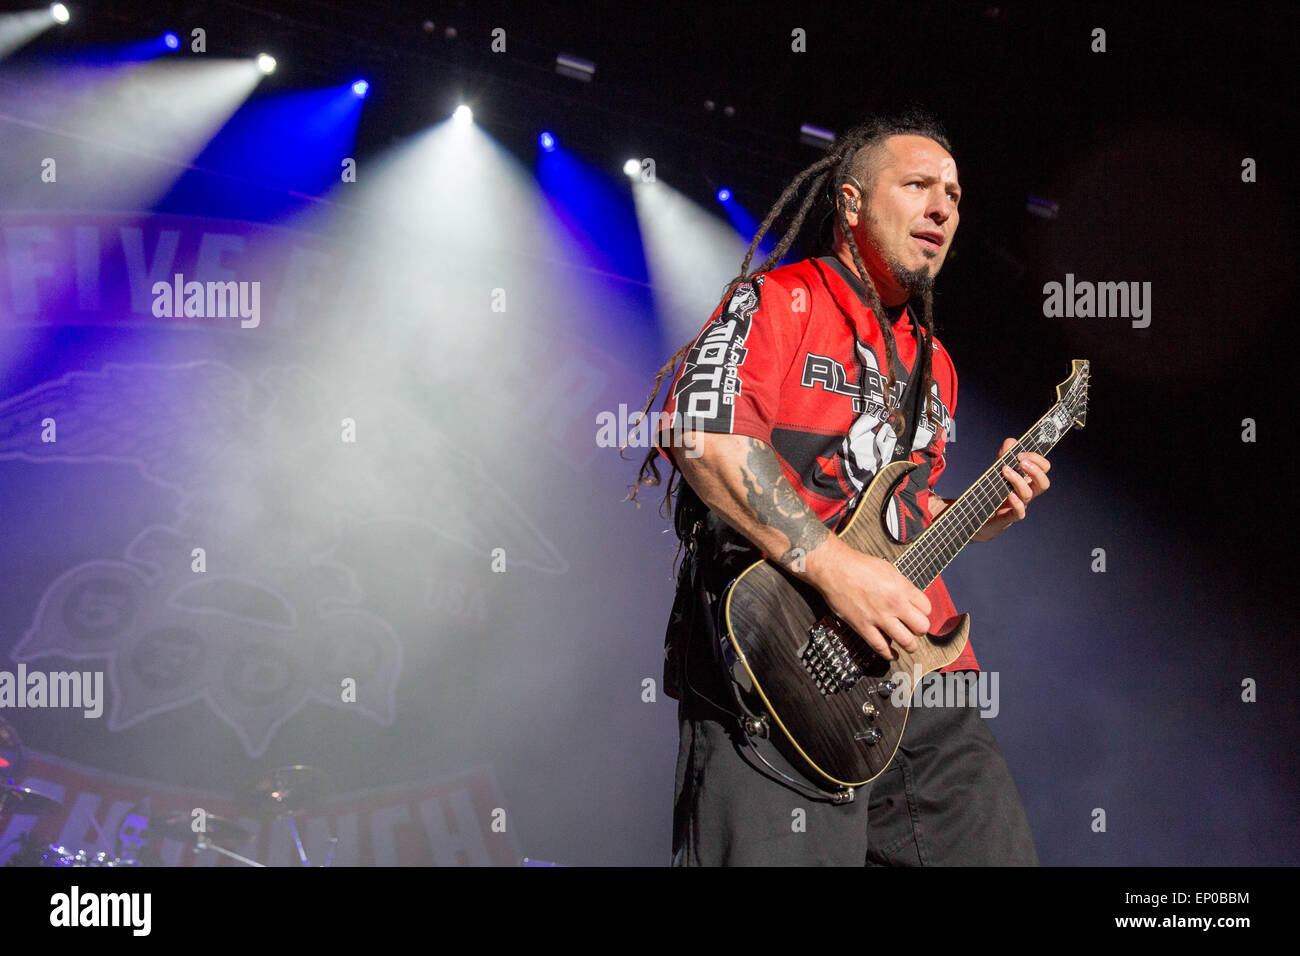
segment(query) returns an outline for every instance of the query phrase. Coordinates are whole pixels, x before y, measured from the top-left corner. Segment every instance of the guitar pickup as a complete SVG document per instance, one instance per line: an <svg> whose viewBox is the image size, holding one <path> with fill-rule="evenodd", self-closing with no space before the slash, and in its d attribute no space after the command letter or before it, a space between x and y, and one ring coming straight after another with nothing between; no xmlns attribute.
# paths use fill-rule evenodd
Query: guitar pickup
<svg viewBox="0 0 1300 956"><path fill-rule="evenodd" d="M854 686L864 675L838 631L819 622L809 630L809 640L800 649L800 662L812 678L823 696L842 692Z"/></svg>

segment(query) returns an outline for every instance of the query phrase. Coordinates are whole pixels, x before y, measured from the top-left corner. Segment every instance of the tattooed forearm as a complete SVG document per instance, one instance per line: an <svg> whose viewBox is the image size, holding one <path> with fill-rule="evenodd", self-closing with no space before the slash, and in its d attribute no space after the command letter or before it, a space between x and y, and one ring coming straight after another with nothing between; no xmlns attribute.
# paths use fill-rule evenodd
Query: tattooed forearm
<svg viewBox="0 0 1300 956"><path fill-rule="evenodd" d="M774 451L766 443L749 438L745 461L740 470L748 504L757 520L785 535L791 545L777 560L785 567L797 563L810 551L826 540L830 533L807 504L802 500L784 477Z"/></svg>
<svg viewBox="0 0 1300 956"><path fill-rule="evenodd" d="M838 542L785 478L777 454L767 443L740 434L692 432L692 438L699 453L696 457L683 456L679 464L683 476L702 501L763 553L791 571L807 576L810 581L825 574L819 569L836 567L832 557Z"/></svg>

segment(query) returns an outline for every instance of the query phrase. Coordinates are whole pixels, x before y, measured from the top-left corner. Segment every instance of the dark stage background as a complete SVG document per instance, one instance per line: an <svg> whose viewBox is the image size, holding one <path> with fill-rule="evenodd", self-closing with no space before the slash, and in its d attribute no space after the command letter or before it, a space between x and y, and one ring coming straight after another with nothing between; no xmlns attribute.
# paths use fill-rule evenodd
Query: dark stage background
<svg viewBox="0 0 1300 956"><path fill-rule="evenodd" d="M1295 771L1297 636L1291 597L1295 447L1284 420L1296 299L1294 8L1200 3L1138 13L1121 4L608 5L166 1L84 4L0 62L0 669L103 671L105 713L4 708L29 750L24 778L63 797L58 815L0 817L0 855L26 830L48 842L90 846L141 807L238 815L234 795L270 768L306 763L325 771L329 794L304 820L313 858L339 834L335 863L661 865L669 861L677 713L659 685L675 543L655 508L622 502L640 456L609 447L600 424L641 406L658 365L703 324L759 222L794 174L823 154L800 140L801 123L841 132L873 112L919 102L947 123L964 190L961 227L936 292L936 320L961 382L943 495L956 496L1047 408L1073 357L1092 361L1089 419L1053 452L1052 488L1020 526L960 557L944 575L983 667L1001 675L995 733L1020 788L1044 865L1195 865L1300 863ZM157 316L149 288L178 272L199 280L261 282L260 322ZM1076 280L1150 283L1151 319L1045 316L1044 283ZM254 835L239 851L273 863L291 862L286 825L244 818ZM126 59L127 46L172 29L182 48L152 61ZM657 184L642 192L620 170L627 157L653 157ZM154 847L158 862L217 864L173 841ZM590 83L555 73L557 52L595 63ZM247 80L247 60L264 49L279 60L275 74ZM475 109L468 131L446 122L458 102ZM347 100L355 78L369 79L368 98ZM339 181L343 159L356 159L356 182ZM345 677L357 679L357 701L339 699ZM537 148L542 129L559 139L555 154ZM205 30L207 53L191 51L192 29Z"/></svg>

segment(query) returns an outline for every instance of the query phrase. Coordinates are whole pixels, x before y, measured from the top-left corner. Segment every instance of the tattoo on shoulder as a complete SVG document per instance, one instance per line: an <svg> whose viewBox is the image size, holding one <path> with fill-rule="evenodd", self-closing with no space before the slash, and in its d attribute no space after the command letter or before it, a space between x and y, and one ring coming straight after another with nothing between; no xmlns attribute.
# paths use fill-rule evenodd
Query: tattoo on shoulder
<svg viewBox="0 0 1300 956"><path fill-rule="evenodd" d="M829 537L830 532L784 478L775 453L769 445L755 439L749 439L748 452L742 471L742 478L747 494L747 502L757 518L764 524L785 534L791 545L777 560L784 566L800 565L807 552L814 549Z"/></svg>

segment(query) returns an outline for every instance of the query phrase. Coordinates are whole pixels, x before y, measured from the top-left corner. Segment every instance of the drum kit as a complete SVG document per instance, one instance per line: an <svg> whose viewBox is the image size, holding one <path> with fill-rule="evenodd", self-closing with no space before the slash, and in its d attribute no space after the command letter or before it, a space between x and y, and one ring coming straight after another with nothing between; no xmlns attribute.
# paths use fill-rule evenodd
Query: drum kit
<svg viewBox="0 0 1300 956"><path fill-rule="evenodd" d="M168 837L185 845L192 851L211 850L245 865L259 867L266 865L228 849L247 842L254 835L238 822L216 814L179 811L166 814L157 819L135 813L128 815L116 842L104 833L92 815L90 819L103 846L117 846L123 856L104 850L96 852L53 844L34 846L25 834L17 838L19 848L9 858L5 866L78 867L109 867L140 866L138 855L147 843ZM236 805L241 815L262 819L287 819L301 865L312 866L300 837L295 818L314 809L325 796L324 777L319 769L301 764L278 768L259 777L237 795ZM0 822L12 814L39 816L60 809L63 804L59 799L16 784L26 762L18 732L0 716L0 772L10 780L0 782ZM338 837L330 836L328 857L321 866L331 866Z"/></svg>

